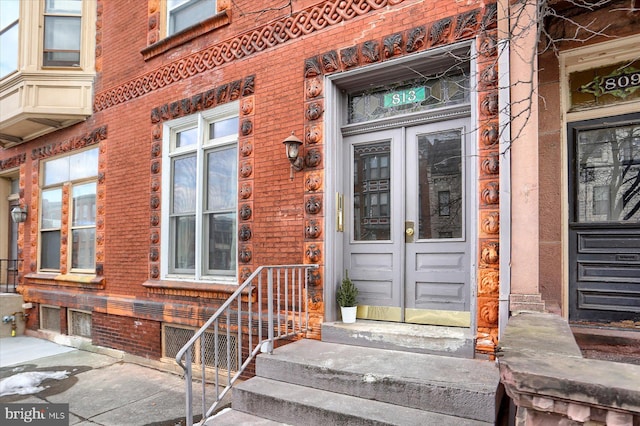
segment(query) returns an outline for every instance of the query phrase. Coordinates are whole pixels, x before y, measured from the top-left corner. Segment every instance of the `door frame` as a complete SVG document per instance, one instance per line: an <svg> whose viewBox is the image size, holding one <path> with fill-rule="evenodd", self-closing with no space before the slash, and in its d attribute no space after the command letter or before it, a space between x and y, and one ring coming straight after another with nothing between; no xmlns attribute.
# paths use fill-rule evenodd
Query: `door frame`
<svg viewBox="0 0 640 426"><path fill-rule="evenodd" d="M566 235L568 250L567 254L568 264L568 294L567 301L568 305L567 316L568 320L577 322L584 321L601 322L625 320L630 311L618 311L612 310L609 319L604 321L596 319L581 318L578 308L577 284L578 278L577 267L579 263L577 248L579 234L600 231L608 228L612 235L633 226L632 222L625 224L617 224L602 222L597 222L590 224L578 224L576 218L577 214L576 189L577 184L576 167L577 160L576 155L576 133L581 130L591 130L617 127L640 120L640 112L611 116L606 116L585 120L568 122L565 127L567 142L567 176L568 218Z"/></svg>
<svg viewBox="0 0 640 426"><path fill-rule="evenodd" d="M561 115L560 119L561 183L561 251L562 255L561 288L562 303L561 308L563 318L569 319L569 285L570 281L569 242L569 199L570 195L569 180L570 173L569 166L569 136L567 132L568 124L604 117L612 117L626 114L637 110L640 106L640 101L616 103L595 108L571 111L571 91L569 85L570 74L632 59L637 57L635 46L640 42L640 34L571 49L560 52L558 61L560 73L560 94L559 99Z"/></svg>
<svg viewBox="0 0 640 426"><path fill-rule="evenodd" d="M384 70L419 60L424 61L430 56L458 49L470 49L470 63L471 87L468 104L434 110L408 116L393 117L383 123L377 122L354 126L350 130L354 132L365 131L401 123L405 126L410 126L458 118L469 118L471 145L475 151L466 154L474 159L478 154L477 135L478 116L476 110L478 103L477 91L472 89L477 86L477 76L475 39L426 51L418 54L386 61L380 64L374 64L345 72L324 76L325 109L324 114L325 162L325 193L323 202L325 215L324 219L326 260L323 292L324 308L324 321L330 322L338 320L338 311L335 299L335 290L343 278L344 232L337 231L338 225L337 214L338 200L338 189L344 188L343 176L344 160L341 155L343 147L342 121L347 109L347 100L340 86L341 80L355 76L360 77L370 73L374 76L384 75ZM470 304L471 320L470 329L474 336L477 329L477 287L478 249L478 161L471 161L468 172L472 178L469 199L472 215L469 229L470 237Z"/></svg>

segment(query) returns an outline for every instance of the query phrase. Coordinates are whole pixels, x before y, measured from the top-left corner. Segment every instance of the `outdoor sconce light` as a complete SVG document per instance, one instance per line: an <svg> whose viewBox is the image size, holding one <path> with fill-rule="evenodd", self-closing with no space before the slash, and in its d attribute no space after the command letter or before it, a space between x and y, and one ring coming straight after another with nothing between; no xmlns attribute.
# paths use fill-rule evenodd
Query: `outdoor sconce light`
<svg viewBox="0 0 640 426"><path fill-rule="evenodd" d="M14 207L11 211L11 215L12 219L15 223L22 223L26 221L27 215L27 207L26 205L22 208L18 206Z"/></svg>
<svg viewBox="0 0 640 426"><path fill-rule="evenodd" d="M291 166L290 176L290 180L293 180L294 176L294 168L296 171L300 171L304 168L303 162L304 162L303 158L299 155L299 151L300 147L303 143L300 139L295 136L294 132L283 141L284 146L285 144L286 153L287 157L290 162Z"/></svg>

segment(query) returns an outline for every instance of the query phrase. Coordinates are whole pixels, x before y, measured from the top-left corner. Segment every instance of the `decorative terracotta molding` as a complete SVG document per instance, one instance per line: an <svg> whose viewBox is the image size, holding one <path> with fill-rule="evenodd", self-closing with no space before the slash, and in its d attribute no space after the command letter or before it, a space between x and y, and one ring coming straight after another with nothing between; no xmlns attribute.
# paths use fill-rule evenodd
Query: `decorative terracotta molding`
<svg viewBox="0 0 640 426"><path fill-rule="evenodd" d="M32 150L31 155L32 160L39 159L45 159L54 156L90 146L98 143L107 138L107 125L104 125L80 137L74 137L67 140L46 145Z"/></svg>
<svg viewBox="0 0 640 426"><path fill-rule="evenodd" d="M96 9L96 17L95 52L95 68L96 72L102 72L102 39L103 17L103 0L97 0Z"/></svg>
<svg viewBox="0 0 640 426"><path fill-rule="evenodd" d="M225 41L213 45L203 50L179 59L115 87L106 90L96 95L94 103L94 111L98 112L193 76L231 62L242 59L265 50L313 33L331 26L338 25L376 10L401 3L404 0L350 0L340 1L334 0L315 5L274 22L269 23Z"/></svg>
<svg viewBox="0 0 640 426"><path fill-rule="evenodd" d="M0 160L0 170L5 170L13 168L18 167L26 162L26 153L22 153L8 158L4 160Z"/></svg>

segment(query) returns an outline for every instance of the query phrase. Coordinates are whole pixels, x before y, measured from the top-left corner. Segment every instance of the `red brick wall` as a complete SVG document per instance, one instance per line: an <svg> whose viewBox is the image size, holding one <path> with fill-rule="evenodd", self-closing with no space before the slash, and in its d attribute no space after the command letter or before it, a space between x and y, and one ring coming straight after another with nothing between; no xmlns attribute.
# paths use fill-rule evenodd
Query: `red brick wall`
<svg viewBox="0 0 640 426"><path fill-rule="evenodd" d="M119 349L131 354L154 359L159 359L161 356L161 322L145 320L139 318L110 315L94 312L92 315L92 343L95 345Z"/></svg>

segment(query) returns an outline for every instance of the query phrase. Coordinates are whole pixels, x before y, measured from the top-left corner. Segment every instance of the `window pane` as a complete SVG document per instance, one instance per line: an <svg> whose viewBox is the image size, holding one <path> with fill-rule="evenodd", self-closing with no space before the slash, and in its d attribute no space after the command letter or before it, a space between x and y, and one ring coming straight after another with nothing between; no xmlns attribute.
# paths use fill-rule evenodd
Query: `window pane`
<svg viewBox="0 0 640 426"><path fill-rule="evenodd" d="M80 61L80 49L81 19L77 17L45 16L44 43L44 55L43 64L46 66L78 66Z"/></svg>
<svg viewBox="0 0 640 426"><path fill-rule="evenodd" d="M18 32L19 26L17 20L13 24L0 34L0 78L5 76L18 69Z"/></svg>
<svg viewBox="0 0 640 426"><path fill-rule="evenodd" d="M77 14L81 14L82 0L46 0L46 13L58 13Z"/></svg>
<svg viewBox="0 0 640 426"><path fill-rule="evenodd" d="M238 117L234 117L226 120L215 122L210 124L210 131L209 135L210 139L214 139L239 133L238 132L238 127L239 121Z"/></svg>
<svg viewBox="0 0 640 426"><path fill-rule="evenodd" d="M98 176L98 157L99 151L97 147L93 149L84 151L70 156L69 158L70 176L69 180L74 180Z"/></svg>
<svg viewBox="0 0 640 426"><path fill-rule="evenodd" d="M207 211L213 211L227 210L236 207L237 187L237 148L235 146L222 150L211 151L207 155L207 184L208 188Z"/></svg>
<svg viewBox="0 0 640 426"><path fill-rule="evenodd" d="M464 206L462 188L462 167L461 146L462 140L460 131L448 131L418 136L419 176L419 239L459 238L463 237L462 230Z"/></svg>
<svg viewBox="0 0 640 426"><path fill-rule="evenodd" d="M376 143L354 146L354 176L353 197L354 203L353 208L354 232L355 240L361 241L366 240L390 240L390 213L388 207L391 185L388 168L391 147L389 142ZM385 166L384 178L381 178L380 164ZM360 206L361 200L365 204Z"/></svg>
<svg viewBox="0 0 640 426"><path fill-rule="evenodd" d="M44 165L44 185L46 186L54 184L59 183L65 182L69 180L69 157L65 156L54 160L46 161Z"/></svg>
<svg viewBox="0 0 640 426"><path fill-rule="evenodd" d="M217 214L212 214L208 215L209 235L208 260L208 271L213 271L231 274L235 274L236 264L236 214L235 213Z"/></svg>
<svg viewBox="0 0 640 426"><path fill-rule="evenodd" d="M58 270L60 267L60 231L47 231L41 233L41 260L40 269L51 269Z"/></svg>
<svg viewBox="0 0 640 426"><path fill-rule="evenodd" d="M95 226L96 200L96 182L80 185L78 185L73 187L73 213L72 226Z"/></svg>
<svg viewBox="0 0 640 426"><path fill-rule="evenodd" d="M62 190L63 189L57 188L56 189L44 190L42 191L41 210L41 229L59 229L61 225Z"/></svg>
<svg viewBox="0 0 640 426"><path fill-rule="evenodd" d="M72 269L95 269L95 228L87 228L85 229L78 229L72 230Z"/></svg>
<svg viewBox="0 0 640 426"><path fill-rule="evenodd" d="M577 207L577 221L582 222L640 222L640 123L617 127L580 131L577 135Z"/></svg>
<svg viewBox="0 0 640 426"><path fill-rule="evenodd" d="M216 11L216 0L191 0L187 2L169 2L169 35L174 34L209 17L215 15Z"/></svg>
<svg viewBox="0 0 640 426"><path fill-rule="evenodd" d="M178 270L191 272L195 272L195 216L172 217L174 248L173 246L174 264L174 270Z"/></svg>
<svg viewBox="0 0 640 426"><path fill-rule="evenodd" d="M172 194L173 198L172 213L176 214L181 213L195 212L196 204L196 181L197 177L196 164L196 155L178 158L174 160Z"/></svg>
<svg viewBox="0 0 640 426"><path fill-rule="evenodd" d="M19 19L19 0L0 0L0 32L12 24Z"/></svg>
<svg viewBox="0 0 640 426"><path fill-rule="evenodd" d="M181 147L196 145L197 141L198 129L194 128L192 129L185 130L176 133L176 148Z"/></svg>

